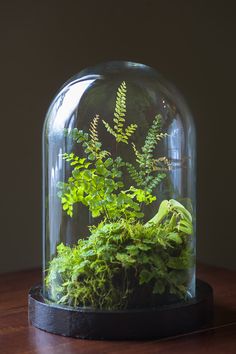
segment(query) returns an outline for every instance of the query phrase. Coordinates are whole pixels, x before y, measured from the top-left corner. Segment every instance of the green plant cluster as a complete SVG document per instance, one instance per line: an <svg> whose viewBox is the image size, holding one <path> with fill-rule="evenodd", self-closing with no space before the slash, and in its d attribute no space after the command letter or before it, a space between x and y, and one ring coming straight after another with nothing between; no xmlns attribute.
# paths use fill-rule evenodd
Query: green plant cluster
<svg viewBox="0 0 236 354"><path fill-rule="evenodd" d="M114 115L113 124L114 122L114 127L112 128L104 119L103 122L108 132L113 135L118 143L121 142L128 144L128 140L130 136L134 133L137 128L137 124L131 124L124 129L125 116L126 112L126 93L127 91L125 82L122 82L117 92L117 96Z"/></svg>
<svg viewBox="0 0 236 354"><path fill-rule="evenodd" d="M90 227L90 236L85 239L80 239L74 248L60 243L57 249L57 254L49 264L46 279L46 286L50 299L58 303L73 306L83 306L104 309L116 309L139 306L146 306L150 296L164 296L169 294L181 298L185 298L187 293L189 270L192 266L193 256L191 249L192 219L190 214L183 205L174 200L163 200L158 211L154 217L146 223L143 222L143 205L149 205L157 199L153 192L165 177L170 165L166 157L155 158L154 151L159 141L167 136L162 131L161 115L156 116L144 140L143 146L138 149L134 143L130 143L130 139L138 127L134 124L126 125L126 96L127 90L126 83L122 82L118 89L112 126L102 119L102 122L108 133L115 137L116 144L120 143L129 145L134 156L135 163L131 164L118 156L113 157L109 151L103 149L98 133L99 115L95 116L90 125L89 132L76 129L64 133L80 144L84 152L83 156L78 156L73 153L65 153L62 157L72 166L72 172L67 181L58 183L58 195L61 200L63 209L69 217L74 216L74 204L82 204L88 208L93 218L99 218L98 226ZM126 172L133 184L125 188L123 179Z"/></svg>
<svg viewBox="0 0 236 354"><path fill-rule="evenodd" d="M141 187L148 192L151 193L154 188L166 177L165 171L169 169L169 163L167 158L163 157L156 159L152 156L155 148L160 140L167 136L167 134L161 132L161 116L159 113L154 119L151 127L148 132L143 146L139 152L133 142L132 145L136 158L136 160L138 167L130 163L126 163L127 168L130 175L133 180L137 186Z"/></svg>
<svg viewBox="0 0 236 354"><path fill-rule="evenodd" d="M77 143L82 145L86 157L81 158L72 153L67 153L63 154L63 158L70 163L73 168L72 174L67 182L60 182L58 185L59 191L58 195L61 199L63 208L69 216L73 217L73 206L77 203L81 203L88 207L94 218L101 217L108 221L114 221L123 218L131 221L144 217L141 206L145 204L147 205L156 200L156 196L152 195L152 191L165 177L164 171L167 165L167 159L163 158L156 160L153 157L153 151L159 141L167 135L161 132L161 117L157 116L147 134L143 148L140 154L133 144L134 152L136 156L137 166L135 166L130 163L126 162L120 157L113 158L108 151L102 149L102 144L99 140L97 128L100 116L96 115L90 125L89 133L84 132L83 130L73 129L69 134ZM117 143L124 143L128 144L128 139L134 132L137 127L137 124L131 124L124 129L126 106L126 86L124 81L118 89L113 122L115 128L111 128L103 119L103 122L108 132L114 135ZM124 190L123 178L123 174L125 167L136 185ZM157 173L157 169L162 170L161 172Z"/></svg>
<svg viewBox="0 0 236 354"><path fill-rule="evenodd" d="M192 232L192 219L190 213L179 203L174 200L162 202L156 217L145 224L138 223L132 224L124 219L120 222L101 224L96 228L92 228L90 238L78 240L78 245L72 248L61 243L58 247L58 255L52 260L47 280L47 284L51 300L61 304L77 307L81 306L102 309L121 309L126 308L132 304L146 306L150 303L150 298L146 296L141 300L139 292L144 290L144 295L161 295L165 293L173 294L179 298L185 298L187 293L188 275L187 271L192 264L193 256L189 247L189 236Z"/></svg>

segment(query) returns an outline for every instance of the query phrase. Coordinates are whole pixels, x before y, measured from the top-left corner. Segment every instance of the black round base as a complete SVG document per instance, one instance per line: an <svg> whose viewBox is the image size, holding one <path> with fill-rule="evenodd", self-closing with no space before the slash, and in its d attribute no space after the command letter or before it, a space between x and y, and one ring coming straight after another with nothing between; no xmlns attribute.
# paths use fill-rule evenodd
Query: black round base
<svg viewBox="0 0 236 354"><path fill-rule="evenodd" d="M29 293L29 320L33 326L52 333L61 335L86 339L155 339L172 336L193 331L211 324L213 317L213 292L211 287L206 283L200 280L197 280L196 298L187 302L168 305L156 308L115 311L97 310L91 310L80 308L75 309L69 307L47 304L41 294L41 287L37 286L32 288Z"/></svg>

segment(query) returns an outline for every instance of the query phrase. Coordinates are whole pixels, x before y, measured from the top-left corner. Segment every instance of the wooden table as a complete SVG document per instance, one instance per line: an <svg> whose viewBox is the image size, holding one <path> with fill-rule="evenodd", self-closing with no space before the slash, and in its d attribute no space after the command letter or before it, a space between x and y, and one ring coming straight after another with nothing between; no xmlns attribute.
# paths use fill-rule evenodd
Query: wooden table
<svg viewBox="0 0 236 354"><path fill-rule="evenodd" d="M40 271L36 270L13 273L0 275L0 354L14 354L23 353L52 354L56 353L71 354L77 353L82 354L114 354L118 353L127 354L169 354L167 353L176 354L200 354L204 352L220 354L236 354L236 272L205 266L198 266L198 277L210 283L214 287L215 310L215 319L213 328L174 338L156 341L124 341L120 342L114 341L92 341L67 338L47 333L32 327L28 324L27 313L27 297L28 289L34 284L40 282Z"/></svg>

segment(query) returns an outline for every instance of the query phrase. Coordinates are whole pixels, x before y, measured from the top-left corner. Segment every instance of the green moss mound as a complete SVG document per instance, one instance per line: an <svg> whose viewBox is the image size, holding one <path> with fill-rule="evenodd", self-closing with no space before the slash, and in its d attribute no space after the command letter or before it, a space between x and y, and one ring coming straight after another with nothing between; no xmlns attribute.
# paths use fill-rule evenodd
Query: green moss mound
<svg viewBox="0 0 236 354"><path fill-rule="evenodd" d="M76 307L80 306L101 309L120 309L153 306L160 303L162 296L173 295L175 299L184 299L187 295L187 286L189 282L189 270L193 264L193 255L189 236L192 232L191 214L177 201L162 201L158 212L154 218L144 225L139 222L131 223L123 219L118 222L101 224L97 227L91 228L91 235L86 239L79 240L77 246L71 247L61 244L57 248L58 254L50 263L46 280L49 298L57 303Z"/></svg>

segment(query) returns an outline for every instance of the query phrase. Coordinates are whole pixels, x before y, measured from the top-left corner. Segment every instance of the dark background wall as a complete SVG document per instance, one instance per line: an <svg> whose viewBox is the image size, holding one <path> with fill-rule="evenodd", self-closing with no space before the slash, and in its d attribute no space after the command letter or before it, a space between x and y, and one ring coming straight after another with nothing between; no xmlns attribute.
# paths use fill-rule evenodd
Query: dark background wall
<svg viewBox="0 0 236 354"><path fill-rule="evenodd" d="M0 141L1 177L0 211L1 219L0 268L1 272L36 267L41 263L41 132L45 113L52 98L59 87L71 76L85 67L112 59L126 59L144 63L153 66L174 83L183 93L195 117L198 135L198 259L207 263L236 269L235 194L235 154L236 150L235 115L236 94L235 89L236 58L235 43L235 12L232 1L172 0L114 1L81 1L12 1L0 1L0 119L1 137Z"/></svg>

